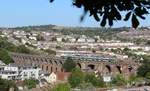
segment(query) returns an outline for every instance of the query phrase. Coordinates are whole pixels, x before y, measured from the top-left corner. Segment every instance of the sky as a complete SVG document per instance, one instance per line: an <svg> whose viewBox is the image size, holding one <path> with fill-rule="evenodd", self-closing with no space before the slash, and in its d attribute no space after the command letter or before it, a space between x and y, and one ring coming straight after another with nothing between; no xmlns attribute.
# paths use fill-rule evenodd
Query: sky
<svg viewBox="0 0 150 91"><path fill-rule="evenodd" d="M52 24L62 26L76 26L95 27L100 27L98 22L95 21L94 18L86 16L84 21L82 22L80 22L80 17L83 13L83 9L79 9L72 5L72 0L55 0L55 2L53 3L49 3L49 0L0 0L0 27L15 27L19 26L38 25L43 25ZM131 26L131 22L130 22L118 21L120 22L115 22L115 23L113 27L118 27ZM141 25L139 26L150 26L150 15L147 15L147 17L145 21L141 20Z"/></svg>

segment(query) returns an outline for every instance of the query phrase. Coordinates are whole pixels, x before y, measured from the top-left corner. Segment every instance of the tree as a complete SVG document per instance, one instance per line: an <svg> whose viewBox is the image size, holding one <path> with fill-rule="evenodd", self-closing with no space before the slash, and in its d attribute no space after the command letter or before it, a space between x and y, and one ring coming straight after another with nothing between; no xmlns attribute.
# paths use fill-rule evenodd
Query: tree
<svg viewBox="0 0 150 91"><path fill-rule="evenodd" d="M45 49L47 50L43 50L49 54L51 54L56 55L56 51L49 49Z"/></svg>
<svg viewBox="0 0 150 91"><path fill-rule="evenodd" d="M86 74L85 79L86 84L87 83L91 83L93 86L98 87L104 87L104 83L105 84L101 76L100 78L95 77L95 75L93 74Z"/></svg>
<svg viewBox="0 0 150 91"><path fill-rule="evenodd" d="M28 88L29 89L35 88L37 83L38 83L37 80L30 78L31 79L26 79L25 82L25 84Z"/></svg>
<svg viewBox="0 0 150 91"><path fill-rule="evenodd" d="M118 86L125 86L127 83L127 81L123 75L119 74L117 76L113 78L112 83L113 84L117 85Z"/></svg>
<svg viewBox="0 0 150 91"><path fill-rule="evenodd" d="M0 48L3 49L7 50L8 51L22 53L30 53L30 50L23 45L21 45L17 46L9 42L5 39L0 37Z"/></svg>
<svg viewBox="0 0 150 91"><path fill-rule="evenodd" d="M82 8L84 9L84 13L81 17L81 21L83 20L85 15L89 12L91 17L92 15L98 23L99 21L101 26L105 26L108 21L109 26L112 26L114 21L118 21L122 20L123 17L121 16L124 16L122 13L123 12L125 13L125 17L124 17L124 21L128 21L130 17L132 17L131 21L132 23L132 27L137 28L139 24L139 22L138 18L145 19L144 15L149 14L148 9L150 9L150 0L73 0L73 5L77 7L78 8ZM55 0L50 0L50 2L52 2Z"/></svg>
<svg viewBox="0 0 150 91"><path fill-rule="evenodd" d="M137 82L138 78L136 75L132 74L133 75L130 75L128 79L128 83L131 85L135 85L135 82Z"/></svg>
<svg viewBox="0 0 150 91"><path fill-rule="evenodd" d="M56 37L52 37L51 41L55 42L56 40L57 42L57 38Z"/></svg>
<svg viewBox="0 0 150 91"><path fill-rule="evenodd" d="M71 72L73 68L74 69L76 67L76 63L69 57L68 57L63 64L63 68L64 68L66 72Z"/></svg>
<svg viewBox="0 0 150 91"><path fill-rule="evenodd" d="M96 50L94 49L91 50L93 51L91 52L96 53Z"/></svg>
<svg viewBox="0 0 150 91"><path fill-rule="evenodd" d="M45 41L44 37L41 35L39 34L36 36L37 40L38 41Z"/></svg>
<svg viewBox="0 0 150 91"><path fill-rule="evenodd" d="M143 55L142 58L143 58L142 65L138 68L137 72L138 70L137 74L138 76L144 78L146 83L144 84L149 85L150 85L150 56Z"/></svg>
<svg viewBox="0 0 150 91"><path fill-rule="evenodd" d="M149 39L146 43L146 45L150 45L150 41Z"/></svg>
<svg viewBox="0 0 150 91"><path fill-rule="evenodd" d="M69 82L72 88L78 87L78 86L84 82L84 73L78 68L74 68L72 71L72 72L69 78L68 77L68 82Z"/></svg>
<svg viewBox="0 0 150 91"><path fill-rule="evenodd" d="M150 56L143 56L142 59L143 57L142 65L139 67L137 71L139 72L137 72L138 76L142 77L146 77L147 73L149 73L150 71Z"/></svg>
<svg viewBox="0 0 150 91"><path fill-rule="evenodd" d="M9 91L9 90L12 86L14 89L14 91L18 91L18 90L15 83L14 82L14 81L7 80L3 79L0 78L0 91Z"/></svg>
<svg viewBox="0 0 150 91"><path fill-rule="evenodd" d="M51 90L49 91L70 91L71 89L70 85L68 84L59 84Z"/></svg>
<svg viewBox="0 0 150 91"><path fill-rule="evenodd" d="M145 77L146 76L149 71L150 73L150 64L142 64L138 69L138 70L137 74L142 77Z"/></svg>
<svg viewBox="0 0 150 91"><path fill-rule="evenodd" d="M62 38L62 42L66 42L66 39Z"/></svg>
<svg viewBox="0 0 150 91"><path fill-rule="evenodd" d="M82 91L95 91L96 87L95 87L90 83L83 83L85 84L80 84L80 86L78 88Z"/></svg>
<svg viewBox="0 0 150 91"><path fill-rule="evenodd" d="M57 49L61 49L62 47L57 45L55 48Z"/></svg>
<svg viewBox="0 0 150 91"><path fill-rule="evenodd" d="M23 45L19 45L21 46L17 46L16 52L23 53L30 53L30 50L26 47Z"/></svg>
<svg viewBox="0 0 150 91"><path fill-rule="evenodd" d="M123 49L123 52L127 52L131 50L130 49L126 47L126 48Z"/></svg>
<svg viewBox="0 0 150 91"><path fill-rule="evenodd" d="M13 61L6 50L1 48L0 49L0 60L4 62L6 64L12 63Z"/></svg>

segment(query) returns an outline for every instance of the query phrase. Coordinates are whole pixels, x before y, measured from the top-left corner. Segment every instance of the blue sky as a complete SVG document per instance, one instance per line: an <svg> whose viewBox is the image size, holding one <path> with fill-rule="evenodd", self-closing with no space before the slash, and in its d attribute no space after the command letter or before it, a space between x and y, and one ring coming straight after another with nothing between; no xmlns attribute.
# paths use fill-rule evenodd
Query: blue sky
<svg viewBox="0 0 150 91"><path fill-rule="evenodd" d="M81 9L75 8L77 7L72 6L71 0L55 0L55 2L51 4L48 0L1 0L0 3L0 27L12 27L19 26L36 25L53 24L57 25L70 26L84 26L95 27L99 27L99 23L98 23L91 17L90 19L87 15L84 21L80 23L80 17L82 14L83 13ZM131 26L131 23L129 22L124 22L120 21L122 22L116 22L113 27ZM141 21L141 26L150 26L150 15L148 15L146 20L145 21Z"/></svg>

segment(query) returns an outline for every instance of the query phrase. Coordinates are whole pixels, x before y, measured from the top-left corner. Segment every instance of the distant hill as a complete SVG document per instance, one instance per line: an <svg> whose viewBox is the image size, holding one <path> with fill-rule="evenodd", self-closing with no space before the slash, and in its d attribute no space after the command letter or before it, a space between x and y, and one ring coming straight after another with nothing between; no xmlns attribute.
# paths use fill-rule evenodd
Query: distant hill
<svg viewBox="0 0 150 91"><path fill-rule="evenodd" d="M108 28L92 27L69 27L61 26L53 25L49 24L51 25L45 25L29 26L20 27L10 28L6 28L9 30L18 30L22 31L20 30L29 31L43 31L56 32L63 33L61 34L68 35L75 34L80 35L95 36L97 36L98 35L103 37L106 36L104 37L109 36L113 36L124 31L129 32L127 31L132 31L132 28L127 27L113 28ZM137 30L149 29L147 28L149 27L142 27L138 29ZM2 27L1 30L3 30Z"/></svg>

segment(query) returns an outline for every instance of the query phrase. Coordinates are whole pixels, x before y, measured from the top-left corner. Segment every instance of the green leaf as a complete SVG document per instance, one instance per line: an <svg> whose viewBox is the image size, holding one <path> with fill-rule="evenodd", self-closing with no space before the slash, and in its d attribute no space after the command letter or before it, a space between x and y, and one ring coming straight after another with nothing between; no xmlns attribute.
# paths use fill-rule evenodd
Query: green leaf
<svg viewBox="0 0 150 91"><path fill-rule="evenodd" d="M139 24L139 22L136 16L134 15L136 14L133 14L132 19L132 26L133 28L137 28Z"/></svg>
<svg viewBox="0 0 150 91"><path fill-rule="evenodd" d="M125 17L124 21L130 20L129 19L131 15L131 12L128 12Z"/></svg>
<svg viewBox="0 0 150 91"><path fill-rule="evenodd" d="M54 0L50 0L51 4Z"/></svg>

